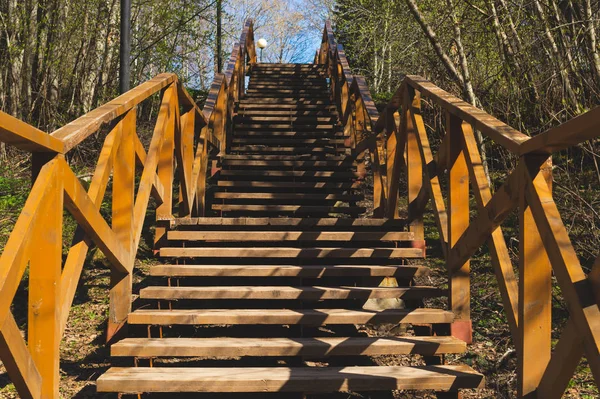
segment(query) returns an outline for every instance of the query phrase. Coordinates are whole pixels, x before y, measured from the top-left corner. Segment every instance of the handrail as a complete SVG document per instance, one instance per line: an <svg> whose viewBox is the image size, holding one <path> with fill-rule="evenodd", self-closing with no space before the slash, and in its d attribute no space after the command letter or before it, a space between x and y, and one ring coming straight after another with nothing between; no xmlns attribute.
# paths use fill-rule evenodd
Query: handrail
<svg viewBox="0 0 600 399"><path fill-rule="evenodd" d="M50 134L44 133L0 111L0 140L32 153L34 182L29 196L0 257L0 358L20 396L24 398L59 398L59 347L88 252L92 245L97 246L107 258L111 271L109 314L107 340L113 339L125 324L132 305L131 282L134 262L151 196L157 201L155 243L159 248L176 211L182 216L198 216L204 213L206 172L211 150L226 151L228 125L233 117L233 102L243 95L247 59L251 65L256 62L251 19L244 26L241 43L235 46L225 74L216 74L206 107L200 110L175 74L168 73L159 75ZM66 154L104 126L111 127L105 138L89 188L85 189L65 159ZM136 130L137 106L160 91L162 98L151 141L146 151ZM29 309L27 343L22 336L11 311L11 306L27 266L29 266ZM65 208L79 224L64 264L62 258L63 214ZM99 211L112 176L112 223L108 223ZM179 182L179 197L174 192L175 182ZM142 175L136 178L136 165L140 167Z"/></svg>
<svg viewBox="0 0 600 399"><path fill-rule="evenodd" d="M487 242L505 312L517 353L518 397L561 398L582 356L586 356L596 381L600 383L600 254L589 274L584 273L552 195L552 177L551 154L600 136L600 107L534 137L527 136L479 109L446 92L422 77L407 75L380 116L368 111L365 99L369 92L355 84L351 86L348 94L352 114L365 116L364 128L353 125L351 134L356 137L355 156L381 142L386 151L385 214L389 217L397 217L400 173L405 170L408 183L408 216L410 227L417 240L424 240L423 214L430 199L449 275L449 307L456 316L451 328L452 335L470 343L472 335L470 315L470 259ZM483 167L479 146L474 133L475 129L519 158L518 162L501 187L493 192ZM421 97L426 97L445 112L446 130L437 153L433 152L423 118ZM553 353L551 344L552 318L552 283L553 273L569 307L570 318ZM502 224L510 213L516 210L520 217L518 281L502 230ZM339 55L328 52L326 62L322 44L318 61L339 66ZM475 198L477 217L470 217L470 191ZM340 75L332 74L332 88L340 84ZM382 165L373 164L374 176ZM330 42L335 40L330 33L327 38Z"/></svg>

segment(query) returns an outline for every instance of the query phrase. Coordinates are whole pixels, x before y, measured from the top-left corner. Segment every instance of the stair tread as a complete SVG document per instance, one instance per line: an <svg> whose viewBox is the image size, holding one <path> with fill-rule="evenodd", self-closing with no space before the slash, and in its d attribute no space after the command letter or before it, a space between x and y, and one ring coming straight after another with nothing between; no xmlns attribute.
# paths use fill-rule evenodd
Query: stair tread
<svg viewBox="0 0 600 399"><path fill-rule="evenodd" d="M316 247L306 248L284 247L261 247L255 248L241 247L237 248L227 247L197 247L188 248L164 247L160 249L160 256L165 257L205 257L234 258L242 257L253 258L367 258L375 259L380 258L390 259L395 258L422 258L423 254L422 249L416 248L354 248L340 247L324 248Z"/></svg>
<svg viewBox="0 0 600 399"><path fill-rule="evenodd" d="M261 276L278 277L296 277L317 278L333 276L388 277L408 278L425 276L429 274L429 268L417 265L394 265L390 266L368 265L263 265L203 265L155 265L150 268L149 274L153 276L194 276L255 277Z"/></svg>
<svg viewBox="0 0 600 399"><path fill-rule="evenodd" d="M127 338L111 346L111 356L164 357L232 357L255 356L304 356L393 355L410 354L435 355L453 353L464 353L466 349L465 342L457 338L446 336L436 336L432 337L393 337L389 338L369 337L336 337L294 338L187 338Z"/></svg>
<svg viewBox="0 0 600 399"><path fill-rule="evenodd" d="M359 187L361 183L355 182L296 182L274 181L231 181L219 180L217 184L218 187L224 187L265 188L292 188L315 189L350 189Z"/></svg>
<svg viewBox="0 0 600 399"><path fill-rule="evenodd" d="M250 231L246 230L240 231L194 231L172 230L167 233L168 240L181 240L202 241L204 240L215 241L317 241L405 241L414 240L414 233L410 232L386 232L368 231L370 232L318 231Z"/></svg>
<svg viewBox="0 0 600 399"><path fill-rule="evenodd" d="M404 228L408 222L404 219L370 218L268 218L242 217L232 218L210 217L175 218L174 225L200 225L204 226L209 225L219 226L223 225L250 226L293 226L316 227L389 227Z"/></svg>
<svg viewBox="0 0 600 399"><path fill-rule="evenodd" d="M330 201L334 200L337 201L355 201L364 199L364 195L344 194L318 194L296 193L242 193L222 192L214 193L214 198L221 199L250 199L273 200L319 200Z"/></svg>
<svg viewBox="0 0 600 399"><path fill-rule="evenodd" d="M398 287L354 287L342 286L338 287L316 286L205 286L176 287L153 286L140 289L140 299L162 299L166 300L191 299L262 299L293 300L297 299L306 300L345 299L373 299L394 298L415 299L444 296L445 291L436 287L424 286Z"/></svg>
<svg viewBox="0 0 600 399"><path fill-rule="evenodd" d="M221 170L221 176L251 176L262 177L266 176L279 177L318 177L331 178L335 177L352 178L357 177L357 173L345 171L293 171L271 170Z"/></svg>
<svg viewBox="0 0 600 399"><path fill-rule="evenodd" d="M199 368L158 367L148 368L111 368L97 380L97 388L98 392L121 392L125 393L150 392L303 392L307 390L317 392L412 389L425 389L446 390L464 388L476 388L484 386L484 376L465 365L452 366L384 366L314 367L290 368L285 367Z"/></svg>
<svg viewBox="0 0 600 399"><path fill-rule="evenodd" d="M454 319L454 313L445 310L426 308L416 309L394 309L375 311L360 309L177 309L169 310L139 309L129 314L128 321L131 324L156 325L211 325L215 324L232 325L287 325L291 324L306 325L348 324L387 323L436 324L443 323L451 323Z"/></svg>

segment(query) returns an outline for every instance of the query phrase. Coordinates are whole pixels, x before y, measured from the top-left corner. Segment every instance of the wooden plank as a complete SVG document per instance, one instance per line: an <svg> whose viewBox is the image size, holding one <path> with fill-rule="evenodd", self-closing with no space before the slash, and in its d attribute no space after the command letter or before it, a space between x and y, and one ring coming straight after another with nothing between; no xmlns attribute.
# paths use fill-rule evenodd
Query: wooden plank
<svg viewBox="0 0 600 399"><path fill-rule="evenodd" d="M563 331L541 380L537 389L537 395L546 399L558 399L562 398L577 368L584 353L583 343L575 325L571 319L570 319Z"/></svg>
<svg viewBox="0 0 600 399"><path fill-rule="evenodd" d="M9 312L7 316L3 318L3 323L0 327L0 358L5 369L11 381L14 385L20 398L27 399L35 399L42 398L42 377L33 360L12 313Z"/></svg>
<svg viewBox="0 0 600 399"><path fill-rule="evenodd" d="M126 393L149 392L301 392L308 390L312 392L361 391L410 389L427 389L444 390L464 388L478 388L484 386L484 377L467 366L432 366L416 367L394 366L357 366L353 367L301 368L273 367L253 368L247 367L239 368L112 368L97 381L98 392L122 392Z"/></svg>
<svg viewBox="0 0 600 399"><path fill-rule="evenodd" d="M327 156L325 159L321 156L312 156L308 154L288 155L265 155L243 154L229 154L221 156L222 159L235 160L244 160L277 161L328 161L351 162L354 160L348 156Z"/></svg>
<svg viewBox="0 0 600 399"><path fill-rule="evenodd" d="M179 102L175 85L172 85L165 90L163 97L163 104L169 108L169 116L163 131L163 137L161 146L158 155L158 168L157 175L164 189L163 202L155 208L156 220L167 220L173 217L172 213L173 209L174 163L175 136L181 134ZM162 241L165 237L166 229L162 224L156 223L154 234L154 239L155 249L161 245Z"/></svg>
<svg viewBox="0 0 600 399"><path fill-rule="evenodd" d="M174 338L156 339L134 338L124 339L111 347L111 355L121 357L125 356L148 357L221 357L270 356L315 356L324 357L328 356L389 355L463 353L466 349L466 345L463 341L450 337L414 337L398 338L394 337L386 338L365 337L287 338Z"/></svg>
<svg viewBox="0 0 600 399"><path fill-rule="evenodd" d="M160 153L163 143L167 126L171 116L172 109L169 105L170 98L172 94L172 90L166 90L163 97L157 119L153 134L148 150L147 156L144 163L144 167L138 188L135 202L134 215L134 222L135 230L133 247L137 249L141 237L144 221L153 184L156 179Z"/></svg>
<svg viewBox="0 0 600 399"><path fill-rule="evenodd" d="M323 231L283 231L279 232L267 231L197 231L173 230L168 232L168 240L211 241L345 241L406 241L414 239L414 234L409 232L386 232L382 231L356 232L349 232L337 231L333 232Z"/></svg>
<svg viewBox="0 0 600 399"><path fill-rule="evenodd" d="M60 163L56 158L43 166L34 184L0 257L0 325L4 323L9 314L13 300L29 261L29 249L32 242L31 238L34 234L34 228L40 218L40 210L45 199L56 187L55 182Z"/></svg>
<svg viewBox="0 0 600 399"><path fill-rule="evenodd" d="M51 189L44 198L39 208L39 216L34 227L32 237L35 237L29 248L29 273L27 335L29 351L31 355L31 360L37 368L41 377L41 398L59 398L60 366L60 346L61 338L60 317L62 257L63 241L63 190L64 168L58 168L55 173L50 179ZM64 155L58 155L57 159L64 164Z"/></svg>
<svg viewBox="0 0 600 399"><path fill-rule="evenodd" d="M73 301L76 292L83 267L91 244L90 240L86 237L83 229L78 226L75 233L73 244L69 250L63 269L61 280L61 309L60 313L61 321L61 337L64 333ZM96 207L99 207L102 200L105 194L113 165L114 158L118 148L122 132L120 125L122 120L107 136L102 147L88 191L88 195Z"/></svg>
<svg viewBox="0 0 600 399"><path fill-rule="evenodd" d="M259 218L245 217L231 218L209 217L201 217L199 218L179 218L175 219L175 225L227 226L292 226L315 227L384 227L398 229L406 227L406 220L398 219L372 218Z"/></svg>
<svg viewBox="0 0 600 399"><path fill-rule="evenodd" d="M527 200L540 233L543 245L552 263L552 268L562 292L569 306L570 314L584 343L585 352L590 366L595 375L600 375L600 310L596 302L594 292L598 290L593 281L588 278L582 268L576 253L570 241L568 233L563 223L544 176L540 173L536 174L526 174L526 192Z"/></svg>
<svg viewBox="0 0 600 399"><path fill-rule="evenodd" d="M477 129L500 145L506 148L514 154L520 154L520 145L530 139L530 137L516 130L481 110L473 106L446 92L420 76L412 75L406 75L405 80L411 87L421 92L443 108L464 121L473 125Z"/></svg>
<svg viewBox="0 0 600 399"><path fill-rule="evenodd" d="M448 167L449 173L448 194L448 247L452 249L469 226L469 176L462 136L462 121L458 118L447 112L446 117L446 129L448 140ZM462 332L460 338L469 343L472 343L472 330L470 316L470 262L468 261L449 269L449 306L457 317L453 325L453 330ZM462 324L462 328L458 328L458 323Z"/></svg>
<svg viewBox="0 0 600 399"><path fill-rule="evenodd" d="M535 394L538 386L549 362L551 354L552 310L552 269L541 235L543 231L539 229L539 223L534 216L531 202L526 194L527 184L520 184L519 221L519 328L520 336L517 342L517 390L519 397L528 397ZM548 185L539 169L533 175L541 177L541 182L545 187L544 194L549 196L543 199L551 199ZM525 183L528 175L527 169L532 166L522 157L523 166L522 171Z"/></svg>
<svg viewBox="0 0 600 399"><path fill-rule="evenodd" d="M263 200L309 200L332 201L359 201L365 198L363 195L345 194L335 194L319 193L315 194L297 193L252 193L238 192L240 193L232 192L218 192L213 194L213 197L217 199L233 199L256 200L260 199Z"/></svg>
<svg viewBox="0 0 600 399"><path fill-rule="evenodd" d="M342 179L346 179L350 180L358 177L356 173L352 172L336 171L288 171L266 170L223 170L219 173L221 177L254 177L259 180L264 177L276 177L313 178Z"/></svg>
<svg viewBox="0 0 600 399"><path fill-rule="evenodd" d="M247 187L258 188L271 188L275 189L286 188L311 189L337 189L335 190L344 189L355 189L361 185L357 182L354 183L350 182L289 182L267 181L229 181L219 180L217 186L222 187L249 188Z"/></svg>
<svg viewBox="0 0 600 399"><path fill-rule="evenodd" d="M0 141L14 146L22 150L33 152L65 153L65 147L62 141L12 116L0 111Z"/></svg>
<svg viewBox="0 0 600 399"><path fill-rule="evenodd" d="M406 136L407 134L406 154L408 197L408 216L410 223L410 231L415 234L415 239L424 242L424 238L423 215L418 205L419 194L424 190L423 183L423 162L420 154L418 134L411 108L412 99L406 92L403 107L406 111Z"/></svg>
<svg viewBox="0 0 600 399"><path fill-rule="evenodd" d="M111 263L111 267L122 273L128 273L133 264L130 260L131 253L122 244L100 213L98 209L66 162L61 159L60 166L64 181L65 201L65 206L88 235L105 255Z"/></svg>
<svg viewBox="0 0 600 399"><path fill-rule="evenodd" d="M298 205L239 205L227 204L223 205L219 204L213 204L211 209L224 212L291 212L295 214L331 213L349 213L355 215L363 213L366 211L366 207L342 206L320 206Z"/></svg>
<svg viewBox="0 0 600 399"><path fill-rule="evenodd" d="M304 265L300 266L290 265L201 265L157 265L150 268L150 276L163 276L184 277L188 276L221 277L258 277L262 276L275 277L299 277L312 278L350 276L373 277L393 277L405 279L427 276L429 272L428 267L413 265L391 266L361 265Z"/></svg>
<svg viewBox="0 0 600 399"><path fill-rule="evenodd" d="M444 296L445 290L432 287L421 286L403 287L334 287L312 286L295 287L285 286L223 286L201 287L158 287L154 286L143 288L140 292L140 298L147 299L179 300L186 299L248 299L271 300L308 300L312 301L325 300L362 299L360 300L390 298L419 299Z"/></svg>
<svg viewBox="0 0 600 399"><path fill-rule="evenodd" d="M173 83L177 84L177 75L170 73L164 73L157 76L98 108L55 131L50 135L64 142L64 153L69 151L92 134L100 129L103 125L112 121L124 114L149 97L164 88Z"/></svg>
<svg viewBox="0 0 600 399"><path fill-rule="evenodd" d="M124 324L131 309L132 301L132 273L135 254L138 249L133 247L133 238L134 230L133 215L135 191L135 164L136 160L135 147L137 112L135 108L126 113L119 124L121 131L121 140L113 164L112 199L112 228L117 239L129 254L127 269L131 272L125 273L112 269L110 278L109 301L109 315L106 339L108 343L118 332Z"/></svg>
<svg viewBox="0 0 600 399"><path fill-rule="evenodd" d="M479 214L476 221L472 222L467 234L474 234L468 239L462 236L455 247L459 249L476 243L478 248L481 244L476 239L485 236L480 233L475 233L476 226L481 226L488 223L480 220L487 218L495 222L496 228L491 230L491 236L488 240L488 245L506 315L514 342L518 342L518 287L513 265L508 250L500 224L511 210L518 205L518 189L520 182L520 172L513 171L501 188L496 193L493 200L492 194L479 151L479 147L471 126L467 123L462 123L462 135L473 193L478 206ZM475 244L468 251L469 257L457 256L457 263L462 262L473 255L471 251L475 250ZM448 259L454 258L452 252ZM502 208L505 212L499 212Z"/></svg>
<svg viewBox="0 0 600 399"><path fill-rule="evenodd" d="M190 309L164 310L136 310L129 315L129 323L134 324L157 325L202 325L219 324L242 325L254 324L263 325L295 324L310 325L339 324L390 323L450 323L453 319L453 313L444 310L422 308L413 310L409 309L398 310L394 309L379 311L339 309L301 309L297 310L287 309Z"/></svg>
<svg viewBox="0 0 600 399"><path fill-rule="evenodd" d="M134 141L136 160L137 164L143 168L146 163L146 153L137 133L134 136ZM151 195L155 199L159 205L163 202L163 197L165 189L156 174L152 183L152 188Z"/></svg>
<svg viewBox="0 0 600 399"><path fill-rule="evenodd" d="M559 151L598 137L598 121L600 117L600 107L596 107L591 110L570 120L533 137L522 144L520 148L520 154L537 153L545 153L547 154Z"/></svg>
<svg viewBox="0 0 600 399"><path fill-rule="evenodd" d="M229 258L245 257L272 258L383 258L387 259L394 258L418 258L422 257L422 250L417 248L287 248L283 247L267 248L245 248L202 247L198 248L160 248L160 256L165 257L206 257Z"/></svg>

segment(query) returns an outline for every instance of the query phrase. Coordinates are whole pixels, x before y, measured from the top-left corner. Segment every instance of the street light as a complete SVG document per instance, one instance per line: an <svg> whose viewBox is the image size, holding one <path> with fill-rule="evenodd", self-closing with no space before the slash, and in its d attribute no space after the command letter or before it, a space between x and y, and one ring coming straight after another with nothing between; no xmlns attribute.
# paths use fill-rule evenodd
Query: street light
<svg viewBox="0 0 600 399"><path fill-rule="evenodd" d="M267 43L266 39L262 38L258 40L257 45L260 49L260 61L262 64L262 57L263 49L267 47L268 43Z"/></svg>

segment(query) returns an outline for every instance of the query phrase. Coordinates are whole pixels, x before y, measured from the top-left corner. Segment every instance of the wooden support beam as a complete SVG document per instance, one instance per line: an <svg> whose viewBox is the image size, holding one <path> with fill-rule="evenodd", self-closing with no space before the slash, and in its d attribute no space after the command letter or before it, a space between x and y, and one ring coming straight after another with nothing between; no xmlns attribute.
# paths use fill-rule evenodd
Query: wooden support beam
<svg viewBox="0 0 600 399"><path fill-rule="evenodd" d="M487 239L490 253L503 303L513 340L515 344L519 341L518 324L518 286L513 266L500 224L511 211L518 205L519 185L521 181L521 172L513 171L501 188L497 191L493 197L483 165L479 151L479 147L471 125L463 122L462 126L467 165L469 170L472 190L478 206L479 215L476 220L472 222L467 232L471 236L460 238L462 242L456 245L457 250L468 247L468 257L472 256L474 250L484 244L478 240ZM477 233L477 226L481 226L485 229L491 229L491 237L487 234ZM461 255L457 254L456 259L464 259ZM449 258L454 258L454 252Z"/></svg>
<svg viewBox="0 0 600 399"><path fill-rule="evenodd" d="M410 222L410 230L415 236L416 245L420 245L424 251L425 249L423 218L423 214L417 205L417 200L423 188L423 164L420 153L417 127L415 125L415 120L412 115L412 104L414 97L414 92L410 93L406 92L403 108L407 110L406 119L406 131L407 141L406 154L407 172L408 194L408 218Z"/></svg>
<svg viewBox="0 0 600 399"><path fill-rule="evenodd" d="M469 176L462 136L462 122L458 117L446 112L446 128L448 140L448 168L449 172L448 219L448 247L452 249L469 225ZM452 336L459 338L468 343L472 343L472 328L470 316L470 263L468 259L463 263L458 264L453 268L449 268L449 305L456 317L451 328Z"/></svg>
<svg viewBox="0 0 600 399"><path fill-rule="evenodd" d="M446 209L436 168L435 171L425 170L427 179L425 179L426 186L429 192L435 215L435 219L440 235L441 246L445 256L447 255L448 235L448 222ZM421 105L420 94L409 88L407 91L409 98L408 99L410 103L412 125L414 130L421 162L423 168L433 163L433 158L426 130L421 113Z"/></svg>
<svg viewBox="0 0 600 399"><path fill-rule="evenodd" d="M136 133L134 136L134 141L136 160L136 164L144 168L146 161L146 153L144 147ZM155 173L151 189L151 195L157 202L158 205L163 203L164 188L157 175Z"/></svg>
<svg viewBox="0 0 600 399"><path fill-rule="evenodd" d="M517 359L518 376L517 389L519 398L536 398L535 393L550 360L551 346L552 272L549 259L531 208L531 202L526 193L526 185L522 184L520 188L519 208L520 212L519 243L520 262L519 267L519 326L520 338L518 342ZM548 185L537 164L526 158L522 158L522 171L524 180L530 171L534 177L540 179L545 188L544 192L549 194Z"/></svg>
<svg viewBox="0 0 600 399"><path fill-rule="evenodd" d="M388 194L386 207L388 218L399 218L399 213L398 206L399 184L401 169L406 167L406 161L404 158L404 153L406 145L406 126L407 110L402 110L402 118L398 112L391 114L386 114L387 121L386 124L386 132L388 135L388 139L386 143L387 151L387 174Z"/></svg>
<svg viewBox="0 0 600 399"><path fill-rule="evenodd" d="M133 241L134 228L133 217L135 182L135 149L134 138L136 134L137 113L135 107L125 114L119 125L121 140L113 165L112 227L116 237L129 255L126 273L112 269L111 273L109 299L109 314L106 341L110 342L124 325L131 310L132 298L132 272L137 248L133 246Z"/></svg>
<svg viewBox="0 0 600 399"><path fill-rule="evenodd" d="M34 240L29 246L28 251L30 255L29 269L28 328L28 347L31 354L31 359L39 371L41 378L41 398L59 398L60 366L60 312L62 257L63 199L63 169L58 167L56 171L50 178L50 189L40 204L39 211L39 217L33 229ZM63 155L58 155L60 162L64 162Z"/></svg>
<svg viewBox="0 0 600 399"><path fill-rule="evenodd" d="M61 310L60 314L61 320L61 336L63 335L68 320L69 314L89 248L91 244L91 240L87 238L83 229L78 227L75 233L72 245L68 253L63 269L61 280ZM107 136L100 153L94 173L88 191L88 195L96 207L99 207L104 196L111 173L115 156L121 139L121 129L118 124Z"/></svg>
<svg viewBox="0 0 600 399"><path fill-rule="evenodd" d="M542 173L529 170L525 178L526 196L541 235L541 239L551 261L554 274L569 306L570 314L580 336L583 340L585 352L590 367L595 376L600 376L600 309L596 301L595 294L599 288L584 272L570 240L546 181L545 177ZM536 166L540 168L541 161Z"/></svg>
<svg viewBox="0 0 600 399"><path fill-rule="evenodd" d="M65 201L65 206L77 221L87 234L102 251L111 263L111 267L122 273L129 273L131 265L130 258L131 254L127 250L122 244L100 213L98 209L66 162L62 159L61 166L64 181Z"/></svg>
<svg viewBox="0 0 600 399"><path fill-rule="evenodd" d="M0 326L0 358L8 374L18 393L20 398L25 399L37 399L42 397L42 377L31 356L17 324L12 314L9 312Z"/></svg>
<svg viewBox="0 0 600 399"><path fill-rule="evenodd" d="M173 186L174 162L175 136L179 135L181 131L178 99L176 85L172 85L165 90L161 107L164 106L168 107L169 111L167 122L162 132L163 138L158 157L158 178L164 189L162 204L156 208L156 221L173 219L172 211L173 209ZM156 250L160 247L163 240L165 239L166 227L162 224L155 226L155 236L154 241Z"/></svg>
<svg viewBox="0 0 600 399"><path fill-rule="evenodd" d="M33 152L38 152L61 153L65 152L65 147L62 141L12 116L0 111L0 141L14 146L22 150Z"/></svg>
<svg viewBox="0 0 600 399"><path fill-rule="evenodd" d="M46 196L50 195L54 189L54 177L59 169L58 160L54 159L43 167L38 178L31 191L0 257L0 325L4 322L10 311L10 307L26 268L29 260L28 248L32 241L31 238L34 233L34 229L40 217L40 210Z"/></svg>

